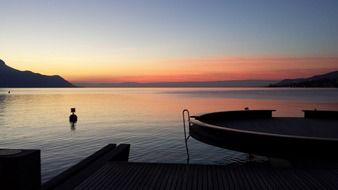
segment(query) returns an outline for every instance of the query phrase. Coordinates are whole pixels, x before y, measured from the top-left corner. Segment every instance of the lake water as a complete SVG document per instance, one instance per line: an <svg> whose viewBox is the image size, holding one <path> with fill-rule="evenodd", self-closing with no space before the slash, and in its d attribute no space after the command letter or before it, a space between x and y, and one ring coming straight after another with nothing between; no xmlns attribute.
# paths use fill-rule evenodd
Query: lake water
<svg viewBox="0 0 338 190"><path fill-rule="evenodd" d="M186 163L186 159L182 123L182 110L187 107L193 115L215 111L243 109L247 106L251 109L277 109L273 116L303 116L302 109L325 109L338 110L338 89L293 89L287 88L283 89L271 88L101 88L77 88L73 89L0 89L0 148L37 149L42 149L42 169L43 181L47 180L109 143L131 143L130 161ZM189 139L190 163L219 164L240 163L248 160L246 154L218 148L201 143L193 139ZM76 107L79 120L75 127L71 126L68 121L71 107ZM8 90L12 91L8 94Z"/></svg>

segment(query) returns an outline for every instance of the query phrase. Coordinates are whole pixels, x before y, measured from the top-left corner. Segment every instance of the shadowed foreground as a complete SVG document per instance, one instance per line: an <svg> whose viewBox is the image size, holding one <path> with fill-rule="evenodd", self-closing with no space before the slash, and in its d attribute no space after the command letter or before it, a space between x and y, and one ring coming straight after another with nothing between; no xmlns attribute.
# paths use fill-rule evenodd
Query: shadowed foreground
<svg viewBox="0 0 338 190"><path fill-rule="evenodd" d="M289 165L277 164L273 162L257 163L247 163L243 165L205 165L183 164L143 163L128 162L128 158L130 147L129 145L108 145L94 154L42 185L43 190L52 189L95 189L99 190L110 189L193 189L255 189L259 190L264 189L338 189L338 168L336 163L317 163L316 165L305 163L297 164L297 167Z"/></svg>
<svg viewBox="0 0 338 190"><path fill-rule="evenodd" d="M338 169L304 169L282 168L275 168L269 167L264 164L257 164L229 166L201 165L167 164L144 163L110 162L105 165L75 188L78 189L255 189L259 190L264 189L338 189Z"/></svg>

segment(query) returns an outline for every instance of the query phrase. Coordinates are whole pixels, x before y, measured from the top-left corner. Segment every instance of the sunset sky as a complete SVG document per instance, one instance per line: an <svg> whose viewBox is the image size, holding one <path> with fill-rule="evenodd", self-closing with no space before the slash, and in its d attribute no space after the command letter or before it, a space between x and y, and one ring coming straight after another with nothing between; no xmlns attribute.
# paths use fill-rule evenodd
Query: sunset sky
<svg viewBox="0 0 338 190"><path fill-rule="evenodd" d="M0 0L0 58L12 67L22 70L29 70L50 75L57 74L72 82L116 82L197 81L257 79L278 79L310 76L338 69L338 0L189 0L49 0Z"/></svg>

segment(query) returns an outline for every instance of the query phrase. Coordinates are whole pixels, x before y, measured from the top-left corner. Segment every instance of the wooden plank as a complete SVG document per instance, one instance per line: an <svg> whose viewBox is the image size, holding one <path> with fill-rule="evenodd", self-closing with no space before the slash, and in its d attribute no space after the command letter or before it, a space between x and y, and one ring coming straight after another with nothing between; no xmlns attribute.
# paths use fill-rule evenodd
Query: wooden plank
<svg viewBox="0 0 338 190"><path fill-rule="evenodd" d="M76 187L75 190L78 189L86 189L86 187L91 187L93 189L100 188L100 184L102 184L102 181L106 178L102 178L100 177L109 175L110 171L113 168L109 167L103 167L101 168L91 176L90 175L91 180L87 180L82 183L81 185ZM96 187L97 186L99 187Z"/></svg>
<svg viewBox="0 0 338 190"><path fill-rule="evenodd" d="M143 166L137 168L131 167L125 167L124 162L121 166L121 175L116 175L112 177L115 178L116 178L115 183L110 183L110 184L107 189L135 189L135 187L138 187L137 183L134 182L141 179L140 177L141 173L140 172L143 168ZM118 165L117 166L118 168Z"/></svg>
<svg viewBox="0 0 338 190"><path fill-rule="evenodd" d="M219 183L217 179L216 173L215 166L210 166L205 168L207 168L207 173L208 181L212 182L211 183L211 185L209 182L207 188L209 189L213 189L218 190L219 188Z"/></svg>
<svg viewBox="0 0 338 190"><path fill-rule="evenodd" d="M129 156L130 144L120 144L117 148L115 144L109 144L92 155L81 161L77 164L73 166L59 175L42 185L42 190L56 189L65 190L69 189L73 189L87 178L92 175L98 170L106 163L111 160L116 160L118 161L123 160L127 161Z"/></svg>
<svg viewBox="0 0 338 190"><path fill-rule="evenodd" d="M184 189L186 189L184 188L191 190L189 189L194 189L192 188L193 184L192 185L193 181L192 179L191 181L192 175L192 171L190 167L188 166L190 165L185 165L185 171L184 169L185 175L183 179L183 183L182 181L183 185L181 186L183 190Z"/></svg>
<svg viewBox="0 0 338 190"><path fill-rule="evenodd" d="M321 170L315 169L279 168L272 168L265 164L255 164L228 166L202 165L168 164L144 163L110 162L80 184L77 189L160 189L192 189L196 190L211 189L324 189L337 189L338 185L338 175L336 170L324 169Z"/></svg>
<svg viewBox="0 0 338 190"><path fill-rule="evenodd" d="M153 180L150 181L147 187L150 189L155 189L155 188L157 185L158 181L161 181L161 176L164 176L160 174L162 174L166 172L167 171L163 168L165 167L159 167L155 169L152 169L150 172L150 176Z"/></svg>
<svg viewBox="0 0 338 190"><path fill-rule="evenodd" d="M85 159L81 161L75 165L50 180L42 185L42 189L45 190L54 189L61 185L63 183L67 181L70 177L74 177L73 176L81 171L91 163L98 159L109 151L110 151L116 147L116 144L109 144Z"/></svg>
<svg viewBox="0 0 338 190"><path fill-rule="evenodd" d="M178 165L174 164L170 165L168 165L168 171L170 171L166 174L168 175L167 181L165 185L165 189L169 190L174 189L176 189L176 184L177 182L175 177L177 177L175 176L180 174L177 173L178 169Z"/></svg>
<svg viewBox="0 0 338 190"><path fill-rule="evenodd" d="M171 176L169 175L168 175L170 168L165 165L161 166L164 167L165 167L165 172L163 172L164 176L162 181L161 182L159 190L160 189L165 189L167 184L167 181L170 179L167 179Z"/></svg>
<svg viewBox="0 0 338 190"><path fill-rule="evenodd" d="M207 190L208 189L208 185L211 185L210 180L209 178L208 180L207 170L207 166L202 166L202 173L201 171L200 175L202 179L203 184L202 187L203 190Z"/></svg>
<svg viewBox="0 0 338 190"><path fill-rule="evenodd" d="M219 187L219 189L228 189L225 182L222 177L221 175L221 171L219 170L222 170L218 167L215 167L215 169L216 173L214 177L217 178L218 183Z"/></svg>
<svg viewBox="0 0 338 190"><path fill-rule="evenodd" d="M136 185L130 187L134 187L132 188L127 187L126 189L147 189L147 183L150 179L151 180L147 174L152 170L154 169L158 169L155 167L149 167L149 165L142 165L141 167L136 167L135 166L133 167L140 170L136 170L139 171L137 176L135 176L135 183Z"/></svg>

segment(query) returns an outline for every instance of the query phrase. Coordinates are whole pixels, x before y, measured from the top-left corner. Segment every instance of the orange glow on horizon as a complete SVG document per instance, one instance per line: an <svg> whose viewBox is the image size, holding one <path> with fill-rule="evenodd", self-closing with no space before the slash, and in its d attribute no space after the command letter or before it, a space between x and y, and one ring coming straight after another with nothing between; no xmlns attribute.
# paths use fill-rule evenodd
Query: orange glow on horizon
<svg viewBox="0 0 338 190"><path fill-rule="evenodd" d="M264 57L233 57L211 58L164 60L155 61L145 64L140 64L134 67L114 69L114 65L104 71L92 72L91 74L79 75L65 75L68 80L75 82L99 82L103 83L116 82L163 82L202 81L233 80L250 80L254 79L259 80L278 80L286 78L296 78L307 77L332 71L338 69L338 57L279 57L268 56Z"/></svg>
<svg viewBox="0 0 338 190"><path fill-rule="evenodd" d="M338 70L338 56L328 57L293 57L271 56L230 56L226 57L213 57L197 58L175 59L126 59L117 60L104 58L100 59L85 60L72 58L73 59L51 60L41 60L39 61L26 59L23 65L21 60L12 60L6 61L9 65L22 70L29 70L40 73L50 75L59 75L72 82L88 82L99 83L122 82L172 82L195 81L243 80L278 80L288 78L294 78L307 77L332 71ZM15 65L11 63L20 63Z"/></svg>

